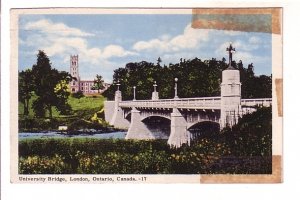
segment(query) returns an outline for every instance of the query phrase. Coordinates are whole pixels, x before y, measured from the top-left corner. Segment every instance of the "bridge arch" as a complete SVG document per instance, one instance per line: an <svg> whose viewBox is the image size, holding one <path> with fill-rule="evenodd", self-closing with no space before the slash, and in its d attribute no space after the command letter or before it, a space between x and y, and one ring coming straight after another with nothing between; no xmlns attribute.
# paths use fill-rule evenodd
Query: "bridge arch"
<svg viewBox="0 0 300 200"><path fill-rule="evenodd" d="M192 129L193 129L198 126L200 126L204 124L213 124L221 126L220 125L219 120L212 120L208 119L204 119L202 120L201 120L193 122L188 122L187 125L187 130Z"/></svg>
<svg viewBox="0 0 300 200"><path fill-rule="evenodd" d="M155 115L154 116L150 116L146 117L141 120L146 126L148 128L155 138L156 139L168 139L170 135L171 129L171 119L165 116L161 116Z"/></svg>
<svg viewBox="0 0 300 200"><path fill-rule="evenodd" d="M189 127L188 128L188 132L190 133L191 137L192 140L196 140L199 138L205 137L209 137L213 135L214 135L220 131L220 124L214 121L201 121L203 122L198 122L194 124Z"/></svg>
<svg viewBox="0 0 300 200"><path fill-rule="evenodd" d="M125 114L124 117L124 118L130 122L131 122L131 112L129 112Z"/></svg>
<svg viewBox="0 0 300 200"><path fill-rule="evenodd" d="M154 114L156 115L142 116L141 121L148 120L146 119L154 117L157 118L163 118L168 120L172 120L170 119L172 118L166 115Z"/></svg>
<svg viewBox="0 0 300 200"><path fill-rule="evenodd" d="M161 117L166 119L171 120L171 116L170 111L164 111L160 110L156 111L149 110L139 109L141 117L141 121L142 121L150 117ZM133 109L123 109L124 111L123 117L129 121L131 121L131 110Z"/></svg>

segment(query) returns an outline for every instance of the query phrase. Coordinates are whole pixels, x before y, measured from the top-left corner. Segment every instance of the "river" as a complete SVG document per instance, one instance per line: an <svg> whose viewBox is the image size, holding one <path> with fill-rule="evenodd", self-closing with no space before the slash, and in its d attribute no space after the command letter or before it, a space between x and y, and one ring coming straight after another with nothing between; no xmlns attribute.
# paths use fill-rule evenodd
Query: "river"
<svg viewBox="0 0 300 200"><path fill-rule="evenodd" d="M108 139L124 139L126 134L126 132L113 132L109 133L93 134L85 134L73 135L61 134L57 132L50 132L42 133L44 132L36 133L31 133L25 132L27 133L19 133L19 140L26 139L31 139L50 138L89 138Z"/></svg>

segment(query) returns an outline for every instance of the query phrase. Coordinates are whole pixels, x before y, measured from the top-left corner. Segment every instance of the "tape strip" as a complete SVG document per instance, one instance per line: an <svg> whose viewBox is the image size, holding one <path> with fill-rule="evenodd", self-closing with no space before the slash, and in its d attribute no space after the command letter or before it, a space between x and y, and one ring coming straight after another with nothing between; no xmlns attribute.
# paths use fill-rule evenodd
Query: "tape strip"
<svg viewBox="0 0 300 200"><path fill-rule="evenodd" d="M273 155L272 158L272 174L267 175L255 175L257 174L249 175L241 175L237 174L229 175L201 175L200 179L200 183L280 183L282 182L282 178L281 174L282 170L282 157L279 155Z"/></svg>
<svg viewBox="0 0 300 200"><path fill-rule="evenodd" d="M251 32L263 32L268 33L281 34L281 8L232 8L204 9L196 8L191 12L193 13L192 24L192 28L205 29L230 30L238 31Z"/></svg>
<svg viewBox="0 0 300 200"><path fill-rule="evenodd" d="M275 79L276 95L277 100L278 116L281 117L283 116L283 88L282 90L283 86L283 79Z"/></svg>

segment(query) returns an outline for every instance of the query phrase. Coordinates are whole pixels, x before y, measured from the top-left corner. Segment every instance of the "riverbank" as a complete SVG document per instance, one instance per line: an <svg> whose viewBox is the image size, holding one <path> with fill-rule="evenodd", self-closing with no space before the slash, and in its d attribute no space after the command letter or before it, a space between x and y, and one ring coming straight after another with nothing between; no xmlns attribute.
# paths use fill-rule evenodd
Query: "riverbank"
<svg viewBox="0 0 300 200"><path fill-rule="evenodd" d="M103 133L104 132L109 132L120 131L120 129L117 129L109 125L104 119L104 114L103 103L106 99L100 95L96 95L94 96L86 96L78 98L71 96L67 99L71 107L71 111L67 114L62 114L57 111L55 107L52 108L53 112L52 118L40 118L36 117L32 108L31 108L33 101L35 98L34 96L30 99L29 104L29 114L25 116L22 113L23 107L22 103L19 103L19 120L18 118L19 126L19 132L46 132L63 131L67 133L76 134L81 134L82 130L92 133L97 132Z"/></svg>
<svg viewBox="0 0 300 200"><path fill-rule="evenodd" d="M75 122L69 126L68 127L68 123L64 123L64 125L60 126L61 123L57 122L52 123L54 122L49 121L49 123L42 123L36 122L36 119L30 119L26 121L32 124L27 128L22 127L22 124L19 128L19 132L37 133L42 132L40 133L57 132L63 134L73 134L73 135L85 133L87 134L104 133L108 133L120 131L128 131L124 129L113 128L115 127L108 125L106 124L108 123L102 124L98 123L86 122L82 123L81 120ZM19 123L20 124L25 122L21 120Z"/></svg>

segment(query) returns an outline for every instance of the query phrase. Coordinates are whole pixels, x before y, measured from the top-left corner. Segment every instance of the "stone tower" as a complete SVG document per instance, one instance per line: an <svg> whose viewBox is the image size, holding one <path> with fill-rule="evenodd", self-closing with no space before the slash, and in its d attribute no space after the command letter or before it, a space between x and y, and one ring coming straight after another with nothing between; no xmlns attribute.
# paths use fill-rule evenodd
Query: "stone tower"
<svg viewBox="0 0 300 200"><path fill-rule="evenodd" d="M78 55L71 55L70 58L70 73L72 77L76 78L76 80L72 80L70 84L71 92L74 93L78 92L79 90L79 83L80 81L79 72Z"/></svg>
<svg viewBox="0 0 300 200"><path fill-rule="evenodd" d="M226 49L229 53L229 67L222 72L221 94L221 124L220 122L221 128L223 128L227 126L231 127L232 126L238 122L239 114L241 110L241 91L240 74L239 70L235 69L232 65L232 54L235 50L235 47L234 49L230 43L230 46Z"/></svg>

